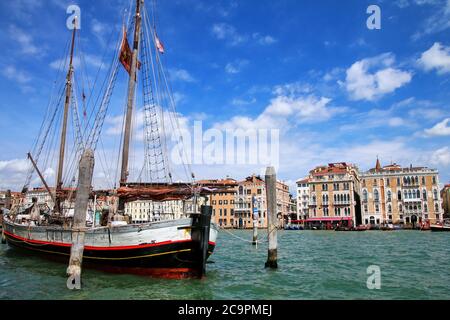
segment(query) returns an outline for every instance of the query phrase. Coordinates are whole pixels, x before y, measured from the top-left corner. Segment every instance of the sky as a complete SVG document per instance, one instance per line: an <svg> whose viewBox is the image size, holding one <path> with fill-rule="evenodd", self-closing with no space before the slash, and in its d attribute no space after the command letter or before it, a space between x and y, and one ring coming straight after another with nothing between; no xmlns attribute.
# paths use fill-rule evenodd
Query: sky
<svg viewBox="0 0 450 320"><path fill-rule="evenodd" d="M363 171L374 167L378 155L383 165L394 162L404 166L425 166L439 170L441 184L450 182L450 0L341 1L257 0L157 0L157 33L166 48L162 58L169 75L181 126L191 132L195 123L201 123L203 130L214 129L216 133L240 129L275 130L279 137L276 150L278 178L287 182L294 193L295 181L305 176L316 166L334 162L354 163ZM94 83L98 69L101 78L106 72L104 61L109 61L120 35L121 24L130 0L69 1L61 0L18 0L0 2L0 43L2 50L0 65L0 121L2 134L0 160L0 189L20 190L26 178L30 163L25 159L39 131L71 33L66 27L67 7L75 3L81 10L81 26L77 54L84 57L86 73L83 87ZM103 152L96 155L95 187L108 187L117 180L113 173L117 165L115 151L120 140L120 125L127 84L125 70L119 70L118 80L102 133ZM197 179L231 177L241 180L252 173L263 174L266 163L233 164L207 163L192 164ZM369 29L366 22L371 15L367 10L371 4L380 7L381 29ZM138 168L143 157L137 143L133 162ZM54 170L49 166L41 169L51 182L54 178ZM75 61L75 71L82 69L80 61ZM32 184L39 185L39 180L35 176ZM142 112L136 112L136 117L142 117ZM143 110L138 101L137 110Z"/></svg>

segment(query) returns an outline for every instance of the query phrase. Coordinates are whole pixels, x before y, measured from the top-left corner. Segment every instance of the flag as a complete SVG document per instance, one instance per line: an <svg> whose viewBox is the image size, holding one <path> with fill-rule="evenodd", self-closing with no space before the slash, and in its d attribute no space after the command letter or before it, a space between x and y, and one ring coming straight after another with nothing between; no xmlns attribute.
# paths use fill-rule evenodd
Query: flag
<svg viewBox="0 0 450 320"><path fill-rule="evenodd" d="M164 54L164 47L162 43L158 37L159 36L155 35L155 43L157 48L160 53Z"/></svg>
<svg viewBox="0 0 450 320"><path fill-rule="evenodd" d="M132 60L132 52L129 45L127 37L127 33L125 29L125 27L123 27L123 37L120 52L119 59L122 64L127 72L130 74L131 70ZM138 60L137 67L139 70L141 66L141 64Z"/></svg>

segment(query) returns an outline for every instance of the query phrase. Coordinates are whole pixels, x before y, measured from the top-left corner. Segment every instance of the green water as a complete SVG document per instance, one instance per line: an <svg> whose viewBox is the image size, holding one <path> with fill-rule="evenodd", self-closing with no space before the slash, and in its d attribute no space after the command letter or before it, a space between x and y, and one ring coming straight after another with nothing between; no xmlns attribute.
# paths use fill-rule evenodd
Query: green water
<svg viewBox="0 0 450 320"><path fill-rule="evenodd" d="M208 273L206 279L167 280L141 276L111 274L93 270L83 270L83 289L75 293L66 289L65 265L35 257L29 257L19 253L5 245L0 245L0 299L284 299L450 299L450 233L437 233L412 231L376 232L279 231L279 269L275 271L263 269L267 253L267 243L261 244L257 248L224 232L220 233L216 250L211 259L215 264L208 264ZM372 264L381 268L381 290L367 290L367 268ZM241 238L251 239L251 232L241 231L231 231Z"/></svg>

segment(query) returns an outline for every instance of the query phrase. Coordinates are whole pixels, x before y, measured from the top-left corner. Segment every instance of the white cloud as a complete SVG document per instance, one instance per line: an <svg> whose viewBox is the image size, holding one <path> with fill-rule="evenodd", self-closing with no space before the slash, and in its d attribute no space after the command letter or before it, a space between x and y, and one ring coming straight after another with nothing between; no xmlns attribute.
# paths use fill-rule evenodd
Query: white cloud
<svg viewBox="0 0 450 320"><path fill-rule="evenodd" d="M427 137L438 136L450 136L450 125L449 127L450 118L447 118L437 124L433 127L429 129L425 129L425 134Z"/></svg>
<svg viewBox="0 0 450 320"><path fill-rule="evenodd" d="M434 5L436 9L435 13L425 20L421 27L421 30L415 33L412 37L413 41L421 38L424 36L433 34L447 30L450 26L450 0L443 1L439 0L417 0L416 3L419 4L430 4Z"/></svg>
<svg viewBox="0 0 450 320"><path fill-rule="evenodd" d="M40 56L43 54L43 49L38 48L34 43L32 36L14 25L9 26L9 34L12 39L20 45L22 53L27 55Z"/></svg>
<svg viewBox="0 0 450 320"><path fill-rule="evenodd" d="M450 164L450 148L448 147L444 147L435 151L432 155L430 161L433 165L437 165L438 166L440 165L445 166L449 166Z"/></svg>
<svg viewBox="0 0 450 320"><path fill-rule="evenodd" d="M352 100L364 100L373 101L389 93L393 92L397 89L410 82L412 78L412 73L398 69L392 67L395 61L394 55L390 53L386 53L375 57L361 60L354 63L346 72L346 79L345 86Z"/></svg>
<svg viewBox="0 0 450 320"><path fill-rule="evenodd" d="M241 72L242 68L249 64L248 60L242 60L237 60L233 62L229 63L225 66L225 71L229 74L236 74Z"/></svg>
<svg viewBox="0 0 450 320"><path fill-rule="evenodd" d="M269 45L273 44L277 42L277 39L269 35L262 35L259 33L253 33L252 37L258 44L263 45Z"/></svg>
<svg viewBox="0 0 450 320"><path fill-rule="evenodd" d="M24 72L24 71L19 70L14 66L10 65L4 68L3 67L2 73L5 77L18 83L23 85L29 83L31 80L31 76Z"/></svg>
<svg viewBox="0 0 450 320"><path fill-rule="evenodd" d="M27 173L29 169L29 162L25 159L15 159L13 160L0 161L0 189L8 189L17 190L22 187L25 182Z"/></svg>
<svg viewBox="0 0 450 320"><path fill-rule="evenodd" d="M243 106L253 104L256 102L256 98L253 97L253 98L247 100L238 98L233 99L231 103L234 105L239 106Z"/></svg>
<svg viewBox="0 0 450 320"><path fill-rule="evenodd" d="M214 24L212 28L212 32L215 37L220 40L226 40L229 45L234 46L238 45L247 41L248 37L243 35L239 34L234 27L228 24L224 23L217 23L219 24Z"/></svg>
<svg viewBox="0 0 450 320"><path fill-rule="evenodd" d="M436 70L438 74L450 73L450 46L445 46L437 42L432 45L433 46L422 54L420 59L418 59L418 64L426 71Z"/></svg>
<svg viewBox="0 0 450 320"><path fill-rule="evenodd" d="M183 69L170 69L169 72L172 80L177 81L182 81L191 83L196 81L194 78L187 70Z"/></svg>
<svg viewBox="0 0 450 320"><path fill-rule="evenodd" d="M216 128L225 130L226 129L234 130L239 129L278 129L283 131L287 131L300 123L315 123L327 121L332 117L339 113L348 111L343 107L333 107L329 106L331 99L323 97L319 98L313 95L296 97L288 96L278 96L272 99L270 103L261 114L255 117L241 116L236 116L225 122L215 124Z"/></svg>

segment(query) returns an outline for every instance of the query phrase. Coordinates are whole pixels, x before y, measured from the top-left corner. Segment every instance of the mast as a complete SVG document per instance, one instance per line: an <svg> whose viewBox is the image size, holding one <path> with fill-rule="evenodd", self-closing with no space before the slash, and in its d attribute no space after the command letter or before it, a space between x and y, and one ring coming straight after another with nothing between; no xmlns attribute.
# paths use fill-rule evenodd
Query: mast
<svg viewBox="0 0 450 320"><path fill-rule="evenodd" d="M61 200L59 194L62 188L63 183L62 178L64 166L65 147L66 143L67 125L68 115L71 97L72 91L73 60L74 50L76 31L76 16L73 22L74 24L71 47L69 68L66 80L66 96L64 108L63 123L61 133L60 143L59 158L57 175L55 195L55 212L61 213L61 206L60 208Z"/></svg>
<svg viewBox="0 0 450 320"><path fill-rule="evenodd" d="M137 67L140 42L141 20L141 7L144 3L144 0L136 0L136 12L135 21L134 40L132 52L132 60L129 78L128 89L127 109L126 113L124 137L122 155L122 160L121 173L120 184L123 184L127 182L128 174L129 149L130 145L131 129L133 109L135 94L136 80L137 82L136 73Z"/></svg>

